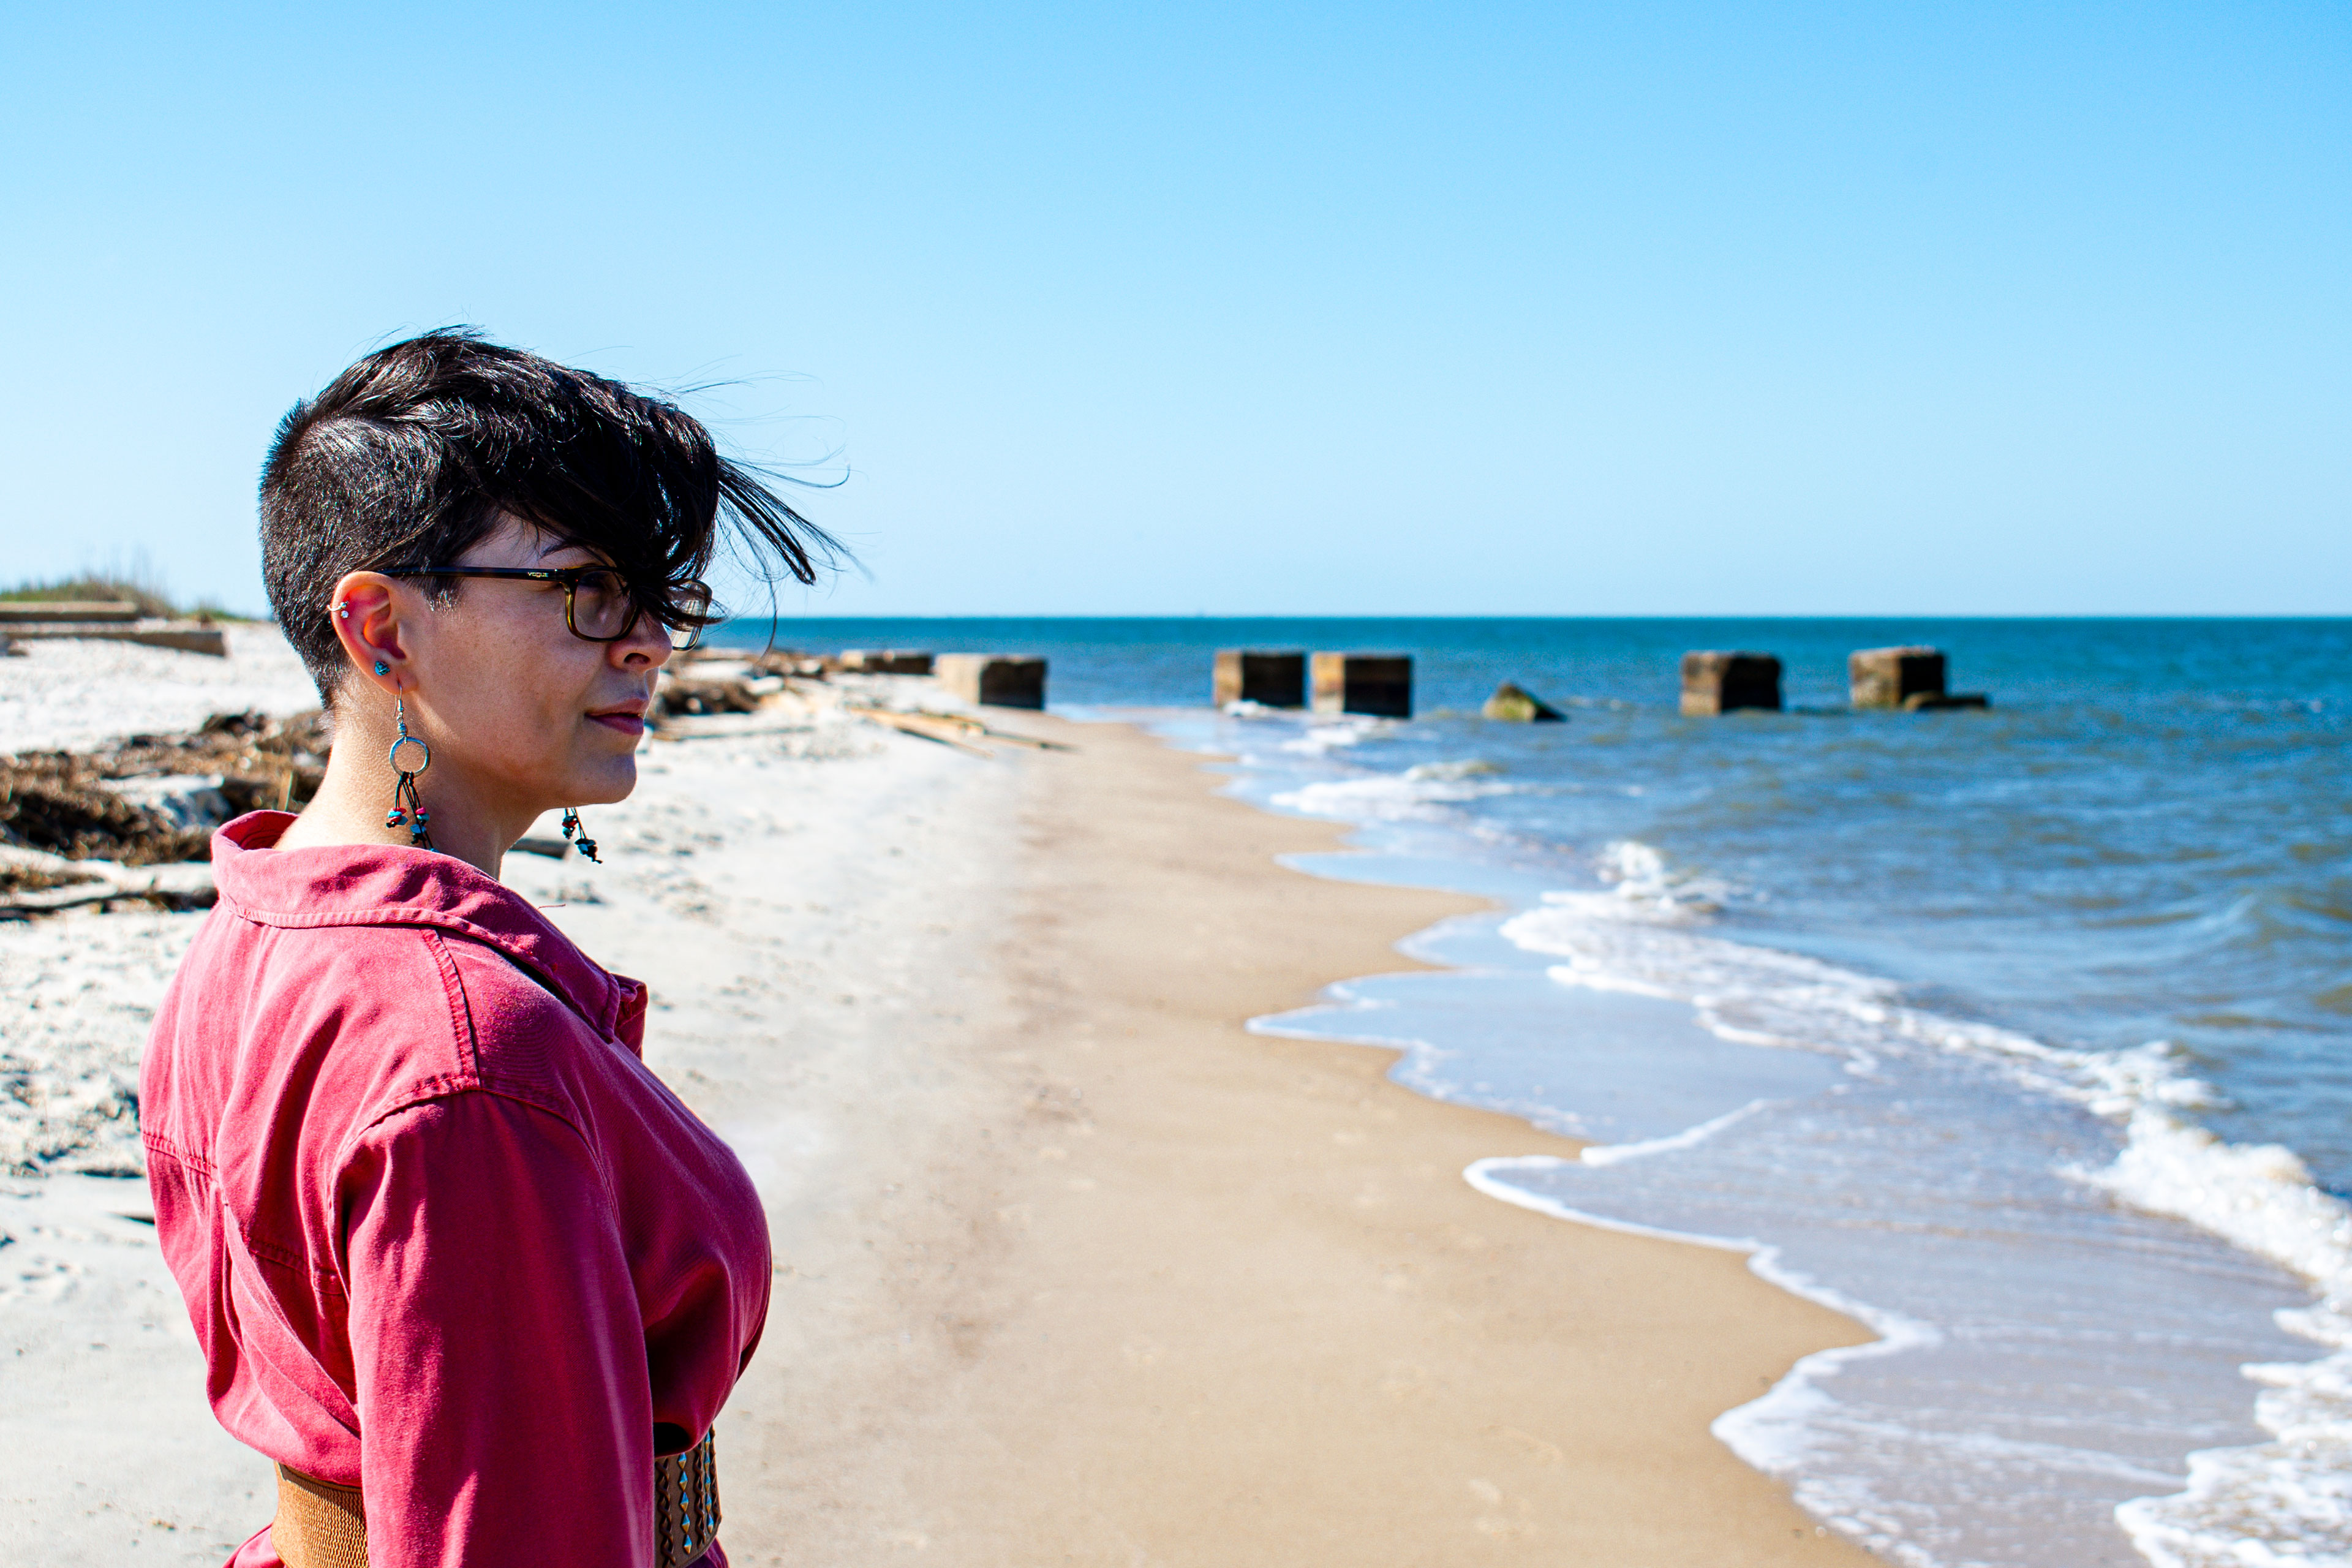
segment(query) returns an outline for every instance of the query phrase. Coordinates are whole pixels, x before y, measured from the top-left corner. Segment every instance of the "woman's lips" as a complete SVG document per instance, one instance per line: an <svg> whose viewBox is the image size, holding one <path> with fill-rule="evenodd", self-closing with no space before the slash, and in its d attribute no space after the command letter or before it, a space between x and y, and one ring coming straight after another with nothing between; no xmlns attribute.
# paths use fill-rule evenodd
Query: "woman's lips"
<svg viewBox="0 0 2352 1568"><path fill-rule="evenodd" d="M624 710L587 714L591 721L606 726L625 734L634 737L642 735L646 728L644 718L640 713Z"/></svg>

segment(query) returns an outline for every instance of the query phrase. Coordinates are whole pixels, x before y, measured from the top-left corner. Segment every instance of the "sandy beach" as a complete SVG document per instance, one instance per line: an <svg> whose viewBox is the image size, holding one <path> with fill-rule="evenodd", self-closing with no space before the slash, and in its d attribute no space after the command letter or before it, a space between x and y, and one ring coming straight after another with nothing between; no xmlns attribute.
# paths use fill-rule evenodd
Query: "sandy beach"
<svg viewBox="0 0 2352 1568"><path fill-rule="evenodd" d="M1714 1416L1763 1392L1801 1354L1865 1337L1853 1323L1763 1283L1733 1255L1576 1226L1491 1200L1462 1179L1475 1159L1574 1149L1513 1120L1430 1101L1385 1081L1386 1051L1249 1035L1246 1019L1309 1002L1326 983L1409 965L1393 945L1466 900L1310 879L1274 858L1338 845L1339 830L1219 799L1205 763L1128 727L992 713L992 721L1076 748L980 756L824 715L649 747L637 796L590 816L609 864L512 858L507 874L602 961L652 985L647 1058L744 1156L768 1202L778 1266L768 1335L718 1428L729 1552L738 1563L1692 1563L1864 1560L1708 1435ZM215 1563L267 1518L266 1467L212 1426L193 1343L119 1151L131 1143L102 1089L134 1070L146 1013L199 915L69 912L0 930L0 1039L14 1096L38 1091L47 1152L26 1149L0 1191L0 1352L12 1369L0 1411L0 1525L27 1563ZM51 1107L66 1084L85 1086L79 1121Z"/></svg>

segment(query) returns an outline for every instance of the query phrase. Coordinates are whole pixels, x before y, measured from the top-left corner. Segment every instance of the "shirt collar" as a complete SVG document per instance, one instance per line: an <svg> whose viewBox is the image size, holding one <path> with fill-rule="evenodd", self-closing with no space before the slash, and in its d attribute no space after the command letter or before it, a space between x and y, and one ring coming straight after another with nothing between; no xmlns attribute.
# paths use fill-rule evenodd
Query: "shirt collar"
<svg viewBox="0 0 2352 1568"><path fill-rule="evenodd" d="M296 818L288 813L263 811L247 814L217 829L212 838L212 866L221 904L243 920L284 929L351 925L411 925L438 928L494 948L540 980L607 1037L619 1037L632 1023L642 1027L643 987L619 979L591 961L525 899L466 862L429 850L397 846L339 845L278 850L275 843Z"/></svg>

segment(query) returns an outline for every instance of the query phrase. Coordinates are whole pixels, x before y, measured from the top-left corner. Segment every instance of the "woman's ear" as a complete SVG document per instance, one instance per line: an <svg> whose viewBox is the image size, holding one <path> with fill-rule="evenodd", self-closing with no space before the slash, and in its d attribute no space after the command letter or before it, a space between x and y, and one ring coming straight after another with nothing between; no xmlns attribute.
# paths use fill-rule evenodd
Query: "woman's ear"
<svg viewBox="0 0 2352 1568"><path fill-rule="evenodd" d="M403 598L392 579L373 572L356 572L345 574L336 584L331 608L333 626L349 659L363 679L387 693L399 694L413 684L406 644L403 635Z"/></svg>

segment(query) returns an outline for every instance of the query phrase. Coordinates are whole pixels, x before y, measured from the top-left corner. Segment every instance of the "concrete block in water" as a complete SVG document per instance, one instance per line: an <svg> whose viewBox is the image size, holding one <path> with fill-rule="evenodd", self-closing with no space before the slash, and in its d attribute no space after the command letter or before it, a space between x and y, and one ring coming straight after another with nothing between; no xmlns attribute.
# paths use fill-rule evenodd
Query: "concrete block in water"
<svg viewBox="0 0 2352 1568"><path fill-rule="evenodd" d="M1213 676L1213 702L1219 710L1239 700L1276 708L1300 708L1306 705L1307 655L1303 651L1226 649L1215 653Z"/></svg>
<svg viewBox="0 0 2352 1568"><path fill-rule="evenodd" d="M895 649L845 649L838 657L838 668L845 671L866 673L922 676L934 673L934 655L927 651Z"/></svg>
<svg viewBox="0 0 2352 1568"><path fill-rule="evenodd" d="M1979 693L1951 693L1947 690L1947 657L1933 647L1914 646L1858 650L1849 656L1850 700L1855 709L1898 709L1908 711L1989 708L1989 698Z"/></svg>
<svg viewBox="0 0 2352 1568"><path fill-rule="evenodd" d="M1905 646L1857 650L1849 655L1850 700L1855 709L1888 709L1907 707L1914 698L1938 699L1946 693L1947 657L1938 649L1922 646Z"/></svg>
<svg viewBox="0 0 2352 1568"><path fill-rule="evenodd" d="M1318 713L1350 713L1395 718L1412 717L1412 658L1405 655L1317 652L1312 657L1312 709Z"/></svg>
<svg viewBox="0 0 2352 1568"><path fill-rule="evenodd" d="M1482 707L1482 715L1488 720L1522 722L1563 721L1566 716L1513 682L1504 681Z"/></svg>
<svg viewBox="0 0 2352 1568"><path fill-rule="evenodd" d="M1036 657L968 654L939 655L932 670L943 689L968 701L984 705L1042 710L1045 705L1046 660Z"/></svg>
<svg viewBox="0 0 2352 1568"><path fill-rule="evenodd" d="M1687 716L1713 716L1740 709L1779 710L1783 707L1780 689L1781 662L1775 655L1744 651L1698 650L1685 653L1681 663L1681 711Z"/></svg>

